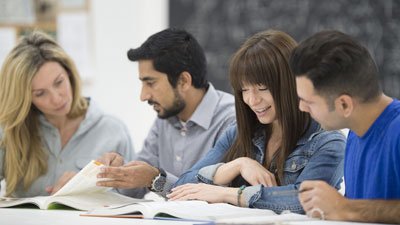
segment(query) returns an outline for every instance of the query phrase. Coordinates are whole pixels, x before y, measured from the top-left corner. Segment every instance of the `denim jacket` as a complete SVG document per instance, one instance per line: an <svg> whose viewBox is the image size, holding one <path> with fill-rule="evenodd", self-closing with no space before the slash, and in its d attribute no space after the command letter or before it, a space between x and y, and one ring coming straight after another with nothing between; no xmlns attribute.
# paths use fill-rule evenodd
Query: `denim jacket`
<svg viewBox="0 0 400 225"><path fill-rule="evenodd" d="M247 186L244 190L244 195L247 208L248 207L267 209L280 213L285 210L289 210L296 213L304 213L297 194L277 194L279 191L299 189L301 182L307 180L323 180L335 188L339 189L342 181L343 173L343 161L346 138L340 131L324 131L317 122L313 121L307 132L298 142L295 149L288 157L284 166L282 186L272 187L265 187L261 184L254 186ZM201 183L213 184L213 178L216 171L222 164L221 159L233 143L236 138L237 132L237 126L233 125L217 142L215 146L196 164L188 171L181 175L175 185L176 186L182 185L186 183ZM255 154L255 160L262 164L264 158L266 142L260 130L255 133L255 136L252 141ZM250 185L239 175L239 180L245 185Z"/></svg>

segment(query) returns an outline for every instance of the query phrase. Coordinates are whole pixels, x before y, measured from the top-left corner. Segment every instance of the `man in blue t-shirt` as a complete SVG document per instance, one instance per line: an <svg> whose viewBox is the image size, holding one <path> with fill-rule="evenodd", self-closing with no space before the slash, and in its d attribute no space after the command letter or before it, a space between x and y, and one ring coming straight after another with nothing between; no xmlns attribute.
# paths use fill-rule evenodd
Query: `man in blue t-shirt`
<svg viewBox="0 0 400 225"><path fill-rule="evenodd" d="M341 32L331 30L317 33L302 42L292 53L290 60L291 67L296 77L297 89L300 100L300 109L307 112L327 130L349 128L345 157L344 174L346 189L345 197L338 193L336 189L321 181L306 181L301 184L299 198L302 205L309 216L317 216L332 220L341 220L369 222L400 223L400 101L389 97L383 93L378 80L378 71L374 61L366 48L353 38Z"/></svg>

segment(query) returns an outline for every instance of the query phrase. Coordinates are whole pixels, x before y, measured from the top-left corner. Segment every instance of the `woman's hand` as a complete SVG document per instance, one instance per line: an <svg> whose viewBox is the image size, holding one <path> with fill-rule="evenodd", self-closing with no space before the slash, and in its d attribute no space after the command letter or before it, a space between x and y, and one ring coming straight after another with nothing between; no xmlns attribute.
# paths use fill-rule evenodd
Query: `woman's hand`
<svg viewBox="0 0 400 225"><path fill-rule="evenodd" d="M172 189L172 193L167 195L168 199L173 201L194 200L201 200L206 201L210 203L221 203L226 202L236 204L237 198L237 188L231 188L212 185L202 183L200 184L185 184Z"/></svg>
<svg viewBox="0 0 400 225"><path fill-rule="evenodd" d="M261 184L267 187L277 186L276 178L274 174L270 172L259 163L251 158L245 157L241 157L234 160L219 167L216 171L214 175L213 180L214 184L218 184L223 185L229 184L233 179L240 175L250 184L254 186L255 185Z"/></svg>
<svg viewBox="0 0 400 225"><path fill-rule="evenodd" d="M276 179L274 174L270 172L259 163L256 161L250 158L244 157L236 159L240 161L239 165L240 165L239 171L242 177L250 184L254 186L255 185L261 184L267 187L277 186L277 184Z"/></svg>
<svg viewBox="0 0 400 225"><path fill-rule="evenodd" d="M60 178L59 179L54 186L51 186L46 188L46 192L47 192L51 195L55 194L58 190L59 190L70 180L77 174L77 173L73 171L71 172L64 172Z"/></svg>

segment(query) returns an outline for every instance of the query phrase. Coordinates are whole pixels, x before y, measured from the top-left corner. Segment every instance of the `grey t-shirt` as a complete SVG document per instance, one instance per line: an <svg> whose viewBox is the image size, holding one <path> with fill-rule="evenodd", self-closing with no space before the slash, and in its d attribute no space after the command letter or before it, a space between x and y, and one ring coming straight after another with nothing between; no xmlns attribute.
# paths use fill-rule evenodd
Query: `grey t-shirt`
<svg viewBox="0 0 400 225"><path fill-rule="evenodd" d="M14 197L27 197L43 195L49 195L45 191L46 187L53 186L64 172L73 171L78 171L93 159L95 160L100 157L103 153L110 152L116 152L122 155L126 161L132 160L134 155L134 150L128 130L124 123L118 119L101 111L93 100L91 100L85 118L81 123L78 129L62 150L60 135L58 131L43 115L39 115L40 129L43 139L44 146L48 153L48 170L46 174L38 178L31 186L28 190L24 190L22 182L18 185L14 193ZM0 181L4 176L3 170L4 158L4 148L0 152ZM0 140L2 137L2 131L0 128Z"/></svg>

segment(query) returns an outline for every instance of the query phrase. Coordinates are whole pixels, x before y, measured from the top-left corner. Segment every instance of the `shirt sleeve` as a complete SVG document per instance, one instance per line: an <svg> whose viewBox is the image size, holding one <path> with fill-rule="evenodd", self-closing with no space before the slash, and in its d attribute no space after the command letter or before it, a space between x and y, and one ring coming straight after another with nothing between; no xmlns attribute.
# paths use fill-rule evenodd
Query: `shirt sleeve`
<svg viewBox="0 0 400 225"><path fill-rule="evenodd" d="M235 124L236 124L236 118L235 113L232 113L228 115L221 123L222 124L216 136L216 140L218 140L225 132L226 131Z"/></svg>
<svg viewBox="0 0 400 225"><path fill-rule="evenodd" d="M197 176L198 179L206 183L209 183L209 181L213 181L214 176L216 172L220 166L224 165L224 163L218 163L216 164L207 166L200 169Z"/></svg>
<svg viewBox="0 0 400 225"><path fill-rule="evenodd" d="M148 135L145 140L141 151L135 155L133 155L130 161L134 160L137 161L143 161L148 163L152 166L157 167L159 166L159 162L158 151L159 151L158 144L158 119L156 119L152 126ZM137 198L143 198L145 194L149 192L149 190L146 186L142 188L120 189L118 189L118 192L125 195ZM167 176L168 177L169 173Z"/></svg>
<svg viewBox="0 0 400 225"><path fill-rule="evenodd" d="M159 127L159 119L156 119L151 128L149 133L144 142L142 149L134 158L134 160L140 161L144 161L155 167L159 167L159 144L158 146L159 140L159 133L158 135Z"/></svg>
<svg viewBox="0 0 400 225"><path fill-rule="evenodd" d="M133 160L135 156L135 153L133 145L130 134L126 126L123 123L122 134L120 135L121 139L120 143L118 144L116 152L122 155L124 159L124 164L125 164ZM117 188L116 191L121 194L132 197L137 198L143 198L146 193L148 192L148 188L141 188L121 189Z"/></svg>
<svg viewBox="0 0 400 225"><path fill-rule="evenodd" d="M164 185L163 190L161 193L156 193L163 197L166 198L166 196L170 191L178 179L178 177L168 172L165 173L167 173L167 177L166 182Z"/></svg>
<svg viewBox="0 0 400 225"><path fill-rule="evenodd" d="M200 182L212 184L212 179L203 178L199 173L200 170L205 167L208 166L220 163L221 159L232 144L236 137L236 126L232 126L232 128L228 129L222 136L222 137L218 139L216 145L198 162L189 170L181 175L177 181L174 185L174 187L182 185L188 183L198 183Z"/></svg>
<svg viewBox="0 0 400 225"><path fill-rule="evenodd" d="M124 164L133 160L135 155L135 152L130 134L125 124L122 124L121 134L120 135L121 139L120 142L117 147L116 152L123 156L124 160Z"/></svg>
<svg viewBox="0 0 400 225"><path fill-rule="evenodd" d="M144 161L148 163L154 167L159 167L160 165L159 160L159 132L160 128L159 119L156 119L148 135L145 140L143 147L140 153L137 155L136 160L140 161ZM167 171L165 172L167 173L166 182L163 188L163 192L159 193L155 193L163 197L165 197L173 186L173 185L178 179L176 176Z"/></svg>
<svg viewBox="0 0 400 225"><path fill-rule="evenodd" d="M265 187L260 184L260 185L248 187L244 189L244 195L247 207L270 209L278 213L289 209L291 212L304 214L304 211L298 199L298 194L288 194L282 195L277 193L281 191L298 190L302 182L306 180L322 180L335 187L339 186L343 175L343 163L345 144L345 137L341 133L334 131L330 131L316 136L313 141L314 154L309 158L307 163L297 178L295 183L283 186L271 187Z"/></svg>

